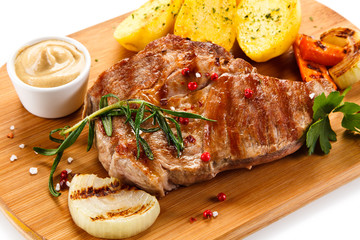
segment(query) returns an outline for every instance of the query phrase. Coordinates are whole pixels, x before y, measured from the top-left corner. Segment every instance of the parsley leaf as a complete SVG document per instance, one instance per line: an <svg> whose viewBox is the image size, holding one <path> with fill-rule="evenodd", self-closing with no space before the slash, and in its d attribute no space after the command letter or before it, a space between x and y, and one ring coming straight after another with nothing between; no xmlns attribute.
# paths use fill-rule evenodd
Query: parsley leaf
<svg viewBox="0 0 360 240"><path fill-rule="evenodd" d="M351 131L353 131L360 132L359 130L360 124L360 114L345 114L343 119L342 122L342 127L343 127Z"/></svg>
<svg viewBox="0 0 360 240"><path fill-rule="evenodd" d="M333 91L326 97L324 93L318 96L314 99L313 110L313 122L309 128L306 134L306 144L308 148L309 156L314 152L317 142L319 142L321 150L326 154L328 154L331 148L331 144L330 141L337 141L336 134L332 129L330 123L329 115L333 112L342 112L344 116L341 123L343 128L353 131L360 132L360 107L358 104L347 102L343 103L343 99L346 94L351 88L347 88L341 95L339 91Z"/></svg>
<svg viewBox="0 0 360 240"><path fill-rule="evenodd" d="M319 119L327 117L342 101L344 97L344 96L339 94L341 93L337 91L333 91L326 97L324 93L315 98L313 108L313 118L315 121Z"/></svg>
<svg viewBox="0 0 360 240"><path fill-rule="evenodd" d="M359 110L360 112L360 106L357 104L349 102L345 102L345 103L334 110L334 112L342 112L344 115L344 117L341 124L343 125L341 126L351 131L353 131L360 132L360 115Z"/></svg>
<svg viewBox="0 0 360 240"><path fill-rule="evenodd" d="M325 154L328 154L331 148L330 140L331 141L336 141L336 133L332 130L328 116L317 121L311 125L307 132L306 137L306 144L309 149L309 155L311 155L314 151L317 142L319 141L321 149Z"/></svg>

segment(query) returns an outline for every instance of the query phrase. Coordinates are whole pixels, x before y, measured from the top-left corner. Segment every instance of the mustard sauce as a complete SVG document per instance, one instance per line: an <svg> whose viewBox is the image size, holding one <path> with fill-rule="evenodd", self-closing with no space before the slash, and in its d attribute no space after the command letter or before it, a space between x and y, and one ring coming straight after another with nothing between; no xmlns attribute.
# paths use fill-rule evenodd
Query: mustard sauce
<svg viewBox="0 0 360 240"><path fill-rule="evenodd" d="M44 88L49 88L63 85L72 81L81 73L85 66L85 55L70 43L60 40L47 40L25 47L20 51L15 60L15 71L18 77L25 83L32 86Z"/></svg>

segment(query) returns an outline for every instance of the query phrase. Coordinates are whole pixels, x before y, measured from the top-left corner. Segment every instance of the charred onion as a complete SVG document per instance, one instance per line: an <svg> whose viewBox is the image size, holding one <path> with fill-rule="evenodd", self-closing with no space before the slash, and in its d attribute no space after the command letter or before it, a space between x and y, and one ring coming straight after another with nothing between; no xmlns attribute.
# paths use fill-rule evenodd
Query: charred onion
<svg viewBox="0 0 360 240"><path fill-rule="evenodd" d="M145 230L153 224L160 212L160 207L156 197L136 188L122 185L118 179L112 178L100 178L93 174L82 174L74 176L72 180L69 192L68 199L69 210L74 221L78 226L90 234L96 237L111 239L125 238L133 236Z"/></svg>
<svg viewBox="0 0 360 240"><path fill-rule="evenodd" d="M346 54L343 60L334 66L329 69L329 73L337 85L340 89L344 89L359 81L360 79L360 33L354 30L347 28L342 28L338 27L330 30L324 33L320 37L321 41L343 47Z"/></svg>

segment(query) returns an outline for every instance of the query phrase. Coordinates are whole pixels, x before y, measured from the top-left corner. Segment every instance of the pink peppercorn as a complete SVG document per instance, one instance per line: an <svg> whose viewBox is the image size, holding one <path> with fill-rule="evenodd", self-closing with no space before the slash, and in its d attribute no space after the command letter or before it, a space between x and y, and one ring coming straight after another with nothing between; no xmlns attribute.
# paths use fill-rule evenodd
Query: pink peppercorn
<svg viewBox="0 0 360 240"><path fill-rule="evenodd" d="M190 69L187 67L186 67L182 69L181 72L183 76L189 75L190 73Z"/></svg>
<svg viewBox="0 0 360 240"><path fill-rule="evenodd" d="M253 91L250 89L245 89L244 94L246 99L247 98L248 99L252 97L253 95Z"/></svg>
<svg viewBox="0 0 360 240"><path fill-rule="evenodd" d="M179 123L183 125L187 125L189 122L189 118L179 117L178 119Z"/></svg>
<svg viewBox="0 0 360 240"><path fill-rule="evenodd" d="M211 218L213 215L212 211L208 210L205 210L203 213L203 217L206 219Z"/></svg>
<svg viewBox="0 0 360 240"><path fill-rule="evenodd" d="M226 199L226 195L222 192L221 192L217 195L217 199L220 201L225 201Z"/></svg>
<svg viewBox="0 0 360 240"><path fill-rule="evenodd" d="M212 73L210 77L210 78L212 81L216 81L218 78L218 74L216 73Z"/></svg>
<svg viewBox="0 0 360 240"><path fill-rule="evenodd" d="M210 160L211 157L209 152L204 152L201 156L201 160L205 162L211 161Z"/></svg>
<svg viewBox="0 0 360 240"><path fill-rule="evenodd" d="M192 91L196 90L198 86L196 82L189 82L188 85L188 89Z"/></svg>

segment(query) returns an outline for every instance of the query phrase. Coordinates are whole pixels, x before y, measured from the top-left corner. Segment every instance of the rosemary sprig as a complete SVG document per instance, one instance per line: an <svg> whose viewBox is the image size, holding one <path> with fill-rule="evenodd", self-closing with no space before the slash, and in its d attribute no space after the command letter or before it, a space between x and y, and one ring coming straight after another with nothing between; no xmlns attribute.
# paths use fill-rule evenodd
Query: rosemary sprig
<svg viewBox="0 0 360 240"><path fill-rule="evenodd" d="M151 133L160 130L164 132L169 145L173 145L177 151L177 156L179 157L184 146L180 125L174 118L169 116L206 120L207 121L215 121L196 114L185 112L163 109L143 100L136 99L124 100L120 100L116 95L108 94L100 98L99 109L83 119L71 127L68 126L50 131L49 138L52 141L60 144L58 148L54 149L48 149L37 147L32 148L38 153L46 156L57 155L52 166L49 178L49 189L51 194L56 197L62 195L54 189L53 180L53 175L62 157L64 150L74 144L86 125L89 124L87 151L91 150L95 133L94 124L96 119L100 117L107 135L111 136L113 131L112 126L112 117L117 116L124 116L126 119L126 123L130 125L135 134L137 149L137 158L140 158L141 147L146 155L152 161L154 157L148 144L145 139L141 137L141 132ZM145 128L142 125L152 118L152 125L155 127ZM108 98L113 98L118 99L116 103L109 105ZM172 130L169 123L174 123L176 130L176 135ZM54 133L58 133L65 138L63 139L53 137ZM134 104L140 106L137 108L129 108ZM135 119L132 118L135 113Z"/></svg>
<svg viewBox="0 0 360 240"><path fill-rule="evenodd" d="M59 152L56 156L56 157L52 166L49 178L49 183L48 181L49 186L49 190L52 195L56 197L60 196L62 194L58 192L54 189L53 180L53 175L60 161L63 154L63 152Z"/></svg>

